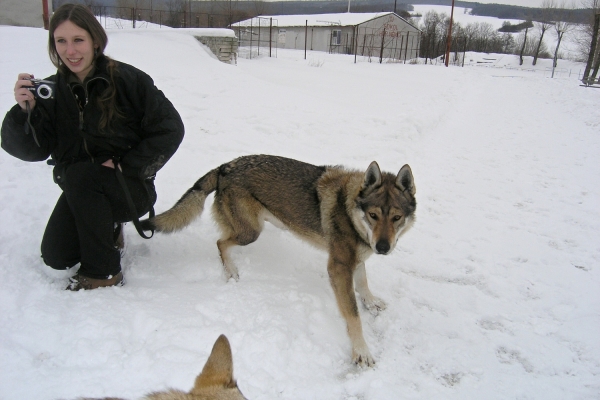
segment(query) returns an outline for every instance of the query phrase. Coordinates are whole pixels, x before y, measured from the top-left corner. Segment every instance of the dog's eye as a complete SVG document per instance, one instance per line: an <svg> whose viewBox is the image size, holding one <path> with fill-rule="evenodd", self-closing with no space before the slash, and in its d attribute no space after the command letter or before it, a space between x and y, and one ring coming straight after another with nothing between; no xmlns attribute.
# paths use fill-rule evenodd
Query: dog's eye
<svg viewBox="0 0 600 400"><path fill-rule="evenodd" d="M377 220L377 215L374 213L369 213L369 215L372 219Z"/></svg>
<svg viewBox="0 0 600 400"><path fill-rule="evenodd" d="M393 217L393 221L398 221L403 217L400 215L396 215Z"/></svg>

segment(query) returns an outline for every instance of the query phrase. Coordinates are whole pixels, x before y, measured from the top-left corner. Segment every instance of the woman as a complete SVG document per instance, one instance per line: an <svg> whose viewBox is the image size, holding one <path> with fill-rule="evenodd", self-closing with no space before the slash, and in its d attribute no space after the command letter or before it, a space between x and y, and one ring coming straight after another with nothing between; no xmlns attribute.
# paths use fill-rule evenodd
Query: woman
<svg viewBox="0 0 600 400"><path fill-rule="evenodd" d="M46 79L55 83L53 98L39 98L31 91L33 74L20 73L14 91L17 104L6 114L1 131L2 147L10 154L24 161L44 161L51 155L54 166L54 178L63 191L51 215L42 240L41 251L44 262L53 269L64 270L80 264L79 272L71 278L67 290L93 289L99 287L120 286L124 283L120 263L120 252L114 241L122 222L135 220L151 210L156 198L153 180L156 173L174 154L183 138L184 126L177 111L147 74L131 66L114 60L103 54L108 41L105 31L88 8L80 5L66 4L56 10L50 22L48 48L50 59L58 70L56 74Z"/></svg>

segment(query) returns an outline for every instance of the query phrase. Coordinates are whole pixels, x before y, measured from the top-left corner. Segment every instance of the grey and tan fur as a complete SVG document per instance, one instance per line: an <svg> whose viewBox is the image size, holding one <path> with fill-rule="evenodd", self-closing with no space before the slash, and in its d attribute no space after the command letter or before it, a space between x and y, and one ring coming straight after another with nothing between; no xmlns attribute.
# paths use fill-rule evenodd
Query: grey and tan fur
<svg viewBox="0 0 600 400"><path fill-rule="evenodd" d="M216 341L209 357L201 372L196 378L194 386L189 392L173 389L169 389L165 391L153 392L143 397L142 400L247 400L238 388L235 380L233 377L233 365L231 348L228 340L225 335L220 335ZM85 398L79 400L124 400L112 397L110 398L97 399Z"/></svg>
<svg viewBox="0 0 600 400"><path fill-rule="evenodd" d="M413 224L416 205L415 194L416 190L411 169L405 164L397 175L381 172L377 163L373 161L365 172L351 171L338 166L317 166L277 156L257 155L238 158L209 172L198 180L171 209L143 223L145 229L153 228L161 232L175 232L185 227L202 213L206 197L214 191L213 214L223 234L217 243L227 278L239 279L238 271L228 252L232 246L243 246L256 241L262 231L265 220L286 228L329 253L328 272L340 311L346 322L351 343L353 361L363 367L375 364L364 339L354 289L358 293L365 307L374 315L386 308L384 301L372 295L368 287L364 261L373 253L388 255L393 251L398 239Z"/></svg>

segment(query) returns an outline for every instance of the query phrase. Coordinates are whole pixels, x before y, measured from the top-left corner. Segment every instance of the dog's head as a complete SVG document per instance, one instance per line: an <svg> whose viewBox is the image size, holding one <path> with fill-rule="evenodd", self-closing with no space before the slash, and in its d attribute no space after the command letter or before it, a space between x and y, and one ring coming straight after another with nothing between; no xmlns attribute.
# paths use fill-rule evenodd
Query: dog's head
<svg viewBox="0 0 600 400"><path fill-rule="evenodd" d="M365 174L361 189L356 200L356 209L353 217L359 228L366 236L372 250L377 254L388 254L392 252L400 236L413 225L416 202L415 198L416 188L410 165L404 165L395 177L392 173L382 173L377 163L373 161L369 166Z"/></svg>

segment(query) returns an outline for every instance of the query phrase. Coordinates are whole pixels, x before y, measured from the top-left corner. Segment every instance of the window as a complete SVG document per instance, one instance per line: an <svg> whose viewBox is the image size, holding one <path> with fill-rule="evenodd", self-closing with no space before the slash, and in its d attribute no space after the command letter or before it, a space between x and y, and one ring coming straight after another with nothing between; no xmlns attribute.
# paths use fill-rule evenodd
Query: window
<svg viewBox="0 0 600 400"><path fill-rule="evenodd" d="M341 43L341 30L333 30L332 33L332 45L340 45Z"/></svg>

